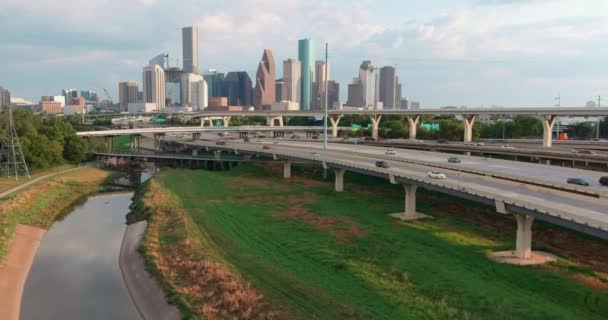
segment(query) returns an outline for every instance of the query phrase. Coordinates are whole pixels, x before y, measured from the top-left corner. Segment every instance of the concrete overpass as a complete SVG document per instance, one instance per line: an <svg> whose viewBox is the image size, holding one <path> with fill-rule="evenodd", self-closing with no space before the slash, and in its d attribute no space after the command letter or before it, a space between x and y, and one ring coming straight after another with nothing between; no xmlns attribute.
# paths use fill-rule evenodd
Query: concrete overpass
<svg viewBox="0 0 608 320"><path fill-rule="evenodd" d="M429 178L425 172L438 169L438 162L434 159L425 161L426 155L416 161L404 153L393 157L386 157L383 148L352 146L331 146L329 150L324 150L318 145L299 143L295 145L269 144L269 149L264 149L262 144L230 142L225 145L217 145L211 142L198 141L185 143L194 149L221 150L225 152L234 152L266 156L284 163L284 178L289 178L291 174L291 164L295 161L305 161L315 163L335 171L335 188L338 193L344 191L344 173L350 171L385 178L394 184L403 184L405 194L405 210L399 216L404 219L413 219L419 217L416 211L415 198L416 189L419 187L477 201L494 206L499 213L514 215L518 224L516 249L511 257L523 263L533 257L531 224L535 218L602 238L608 240L608 189L595 185L586 188L564 184L562 178L571 174L594 178L598 176L596 172L574 169L564 173L561 168L532 164L528 164L522 169L517 169L520 163L510 161L474 159L461 168L446 164L447 154L440 154L442 159L441 167L447 178L443 180ZM386 160L390 165L389 169L375 167L376 160ZM478 161L491 161L485 167L479 167ZM511 167L505 164L511 162Z"/></svg>
<svg viewBox="0 0 608 320"><path fill-rule="evenodd" d="M551 108L527 107L519 107L517 108L437 108L413 110L372 110L360 108L356 110L328 110L331 122L333 135L337 136L338 126L341 118L345 115L368 115L372 122L372 134L373 138L378 138L378 127L382 116L393 115L408 116L410 132L410 139L416 139L418 122L422 115L457 115L463 117L464 129L464 142L471 142L473 125L479 115L529 115L541 117L543 124L543 147L552 147L552 129L558 117L583 117L608 116L608 108L567 107ZM266 117L268 125L273 126L277 120L282 127L283 117L323 117L325 113L321 110L310 110L308 111L249 111L195 112L178 114L192 118L202 118L201 125L205 124L206 120L221 119L226 127L232 116ZM159 115L164 113L154 113L151 115Z"/></svg>

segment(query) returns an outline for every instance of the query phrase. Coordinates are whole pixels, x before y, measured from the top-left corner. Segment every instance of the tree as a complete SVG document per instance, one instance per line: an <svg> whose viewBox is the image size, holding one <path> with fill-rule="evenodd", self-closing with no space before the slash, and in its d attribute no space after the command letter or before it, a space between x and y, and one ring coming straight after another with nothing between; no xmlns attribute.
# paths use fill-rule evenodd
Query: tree
<svg viewBox="0 0 608 320"><path fill-rule="evenodd" d="M513 120L512 125L511 134L512 138L526 138L533 137L535 138L541 136L543 133L543 128L542 121L536 117L523 115L519 115Z"/></svg>
<svg viewBox="0 0 608 320"><path fill-rule="evenodd" d="M589 122L581 122L576 125L575 129L575 133L576 137L580 139L584 139L588 140L594 138L596 133L595 130L596 130L595 126L596 125Z"/></svg>

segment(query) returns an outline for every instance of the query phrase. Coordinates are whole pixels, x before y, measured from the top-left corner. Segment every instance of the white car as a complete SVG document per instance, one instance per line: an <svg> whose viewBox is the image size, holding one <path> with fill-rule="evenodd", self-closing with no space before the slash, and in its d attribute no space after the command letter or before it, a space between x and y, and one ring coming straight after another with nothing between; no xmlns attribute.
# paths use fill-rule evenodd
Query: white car
<svg viewBox="0 0 608 320"><path fill-rule="evenodd" d="M429 171L427 174L429 178L438 179L446 179L446 175L443 173L439 171Z"/></svg>
<svg viewBox="0 0 608 320"><path fill-rule="evenodd" d="M386 149L385 154L388 155L397 155L397 152L393 149Z"/></svg>

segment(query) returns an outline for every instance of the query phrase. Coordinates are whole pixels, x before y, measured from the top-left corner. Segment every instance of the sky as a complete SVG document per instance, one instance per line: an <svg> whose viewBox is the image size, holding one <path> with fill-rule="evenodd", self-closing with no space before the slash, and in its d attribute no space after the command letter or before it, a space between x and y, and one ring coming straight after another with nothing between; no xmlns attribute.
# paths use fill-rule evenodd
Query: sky
<svg viewBox="0 0 608 320"><path fill-rule="evenodd" d="M222 72L246 70L253 78L264 48L273 50L279 78L282 73L282 60L297 57L297 39L310 38L315 42L317 59L323 58L324 43L328 42L331 78L340 82L342 103L346 101L346 86L356 76L361 60L371 60L375 66L396 65L404 95L413 101L420 101L423 108L452 105L476 107L498 105L514 107L547 107L555 104L555 97L561 96L561 106L581 106L603 94L608 104L608 0L363 0L357 1L335 0L182 0L178 1L158 0L0 0L0 85L9 89L13 95L37 102L42 95L58 95L62 88L90 89L102 93L106 87L114 101L118 100L118 82L128 80L141 81L141 70L153 56L163 52L169 53L171 65L181 64L181 28L190 25L199 26L200 69L214 68Z"/></svg>

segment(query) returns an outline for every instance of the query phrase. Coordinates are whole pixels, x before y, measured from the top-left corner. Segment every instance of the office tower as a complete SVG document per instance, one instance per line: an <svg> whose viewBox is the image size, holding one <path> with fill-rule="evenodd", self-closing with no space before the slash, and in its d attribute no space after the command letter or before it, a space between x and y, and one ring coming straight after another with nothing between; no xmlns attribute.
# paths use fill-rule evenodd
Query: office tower
<svg viewBox="0 0 608 320"><path fill-rule="evenodd" d="M407 97L403 97L401 100L400 108L406 110L410 109L409 108L409 101Z"/></svg>
<svg viewBox="0 0 608 320"><path fill-rule="evenodd" d="M275 102L279 102L283 100L283 96L282 95L284 83L282 78L278 79L277 79L275 83L275 93L276 95Z"/></svg>
<svg viewBox="0 0 608 320"><path fill-rule="evenodd" d="M313 86L313 98L312 107L319 109L324 108L325 104L325 89L326 83L324 82L330 78L330 66L326 67L326 63L322 60L315 61L315 78Z"/></svg>
<svg viewBox="0 0 608 320"><path fill-rule="evenodd" d="M127 81L125 82L119 82L119 110L122 112L126 112L128 109L128 103L138 103L138 86L137 82L133 81Z"/></svg>
<svg viewBox="0 0 608 320"><path fill-rule="evenodd" d="M156 56L149 61L149 65L159 65L162 69L168 68L168 54L163 53Z"/></svg>
<svg viewBox="0 0 608 320"><path fill-rule="evenodd" d="M62 89L62 94L65 98L66 102L69 101L70 101L71 98L74 98L78 97L78 93L76 89Z"/></svg>
<svg viewBox="0 0 608 320"><path fill-rule="evenodd" d="M351 107L361 107L365 106L364 96L363 91L363 87L360 80L358 78L354 78L356 79L353 79L353 83L348 85L348 97L347 102L346 104Z"/></svg>
<svg viewBox="0 0 608 320"><path fill-rule="evenodd" d="M377 104L380 100L378 99L379 89L379 74L378 69L373 66L371 60L366 60L362 62L359 71L359 79L362 87L363 99L365 108L376 108Z"/></svg>
<svg viewBox="0 0 608 320"><path fill-rule="evenodd" d="M10 104L10 94L9 90L4 88L0 86L0 107L7 106L11 105Z"/></svg>
<svg viewBox="0 0 608 320"><path fill-rule="evenodd" d="M182 96L183 90L183 75L188 73L184 73L181 69L176 67L164 69L165 77L165 106L171 106L175 107L184 105Z"/></svg>
<svg viewBox="0 0 608 320"><path fill-rule="evenodd" d="M265 49L263 53L262 59L259 64L257 69L254 93L254 106L261 109L264 105L269 107L275 102L276 96L275 90L276 74L275 62L271 49Z"/></svg>
<svg viewBox="0 0 608 320"><path fill-rule="evenodd" d="M204 79L207 83L208 89L208 97L221 97L221 91L222 82L224 78L224 73L219 73L214 69L209 69L203 74Z"/></svg>
<svg viewBox="0 0 608 320"><path fill-rule="evenodd" d="M339 83L335 81L331 80L329 81L328 82L328 109L338 109L340 105L340 99L339 92L340 90Z"/></svg>
<svg viewBox="0 0 608 320"><path fill-rule="evenodd" d="M419 110L421 106L421 103L417 101L411 101L409 106L410 108L410 110Z"/></svg>
<svg viewBox="0 0 608 320"><path fill-rule="evenodd" d="M226 76L222 84L222 97L228 97L228 106L242 106L247 107L252 105L252 82L246 71L241 71L239 72L229 72Z"/></svg>
<svg viewBox="0 0 608 320"><path fill-rule="evenodd" d="M288 59L283 62L283 86L282 99L285 100L294 102L299 103L301 97L300 93L301 87L301 65L300 61L293 59Z"/></svg>
<svg viewBox="0 0 608 320"><path fill-rule="evenodd" d="M187 73L199 73L199 59L198 36L198 27L186 27L182 29L183 55L183 71Z"/></svg>
<svg viewBox="0 0 608 320"><path fill-rule="evenodd" d="M399 77L396 77L396 104L395 108L399 108L400 103L402 96L402 85L403 84L399 83Z"/></svg>
<svg viewBox="0 0 608 320"><path fill-rule="evenodd" d="M84 101L91 102L97 102L98 98L97 94L95 91L89 90L81 90L80 92L80 96L86 100Z"/></svg>
<svg viewBox="0 0 608 320"><path fill-rule="evenodd" d="M207 85L202 75L191 73L184 73L182 76L181 90L182 89L181 95L182 99L182 106L188 107L192 107L195 111L203 109L207 107Z"/></svg>
<svg viewBox="0 0 608 320"><path fill-rule="evenodd" d="M300 39L298 45L299 60L301 64L301 87L300 92L301 96L300 101L301 110L309 110L311 106L312 88L312 82L314 77L314 73L313 64L315 60L314 53L314 46L313 42L309 39Z"/></svg>
<svg viewBox="0 0 608 320"><path fill-rule="evenodd" d="M144 95L144 103L152 103L156 104L156 110L159 111L163 110L165 106L165 74L163 70L160 66L156 65L146 66L143 70L142 83Z"/></svg>
<svg viewBox="0 0 608 320"><path fill-rule="evenodd" d="M379 101L383 102L384 109L396 109L400 99L397 92L397 82L396 71L394 67L390 66L385 66L380 69L380 84Z"/></svg>

